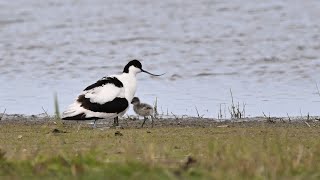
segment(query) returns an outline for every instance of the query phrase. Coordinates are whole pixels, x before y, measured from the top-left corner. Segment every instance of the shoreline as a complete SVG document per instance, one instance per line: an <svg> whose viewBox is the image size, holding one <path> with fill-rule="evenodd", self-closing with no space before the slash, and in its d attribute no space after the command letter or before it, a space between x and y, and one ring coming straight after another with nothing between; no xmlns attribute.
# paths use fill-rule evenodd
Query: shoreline
<svg viewBox="0 0 320 180"><path fill-rule="evenodd" d="M236 126L253 127L265 125L277 126L281 126L281 127L289 125L300 126L306 126L310 127L315 126L320 127L320 117L318 116L287 117L254 117L231 119L203 118L201 117L171 116L160 116L154 119L154 128L163 127L203 127L201 128L210 127L227 127ZM91 127L93 122L94 121L71 121L55 119L54 116L49 116L45 114L34 115L12 114L4 114L0 116L0 124L14 124L35 125L39 125L50 124L54 125L60 123L67 126L79 125ZM137 120L137 116L124 116L119 119L120 127L123 128L140 128L143 120L141 118ZM111 119L97 120L98 127L109 128L113 128L112 126L113 120ZM151 120L147 120L145 124L144 128L151 128Z"/></svg>

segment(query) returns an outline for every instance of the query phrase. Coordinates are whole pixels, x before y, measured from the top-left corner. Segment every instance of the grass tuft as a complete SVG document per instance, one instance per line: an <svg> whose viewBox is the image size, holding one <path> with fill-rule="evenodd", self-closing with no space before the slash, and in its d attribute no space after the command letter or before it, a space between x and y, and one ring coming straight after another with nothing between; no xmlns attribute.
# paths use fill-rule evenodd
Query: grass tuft
<svg viewBox="0 0 320 180"><path fill-rule="evenodd" d="M58 97L57 98L57 93L55 93L54 96L54 101L55 115L55 120L61 120L59 108Z"/></svg>
<svg viewBox="0 0 320 180"><path fill-rule="evenodd" d="M236 105L234 102L233 94L231 89L230 88L231 102L231 107L229 109L230 115L232 120L233 119L238 119L245 118L245 108L246 104L244 102L241 109L241 107L239 101Z"/></svg>

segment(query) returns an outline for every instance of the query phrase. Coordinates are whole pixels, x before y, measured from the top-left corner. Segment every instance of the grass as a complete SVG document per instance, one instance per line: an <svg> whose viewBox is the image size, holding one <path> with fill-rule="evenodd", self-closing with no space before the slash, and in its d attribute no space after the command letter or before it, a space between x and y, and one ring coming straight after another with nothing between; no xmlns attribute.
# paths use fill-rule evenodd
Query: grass
<svg viewBox="0 0 320 180"><path fill-rule="evenodd" d="M146 129L93 129L86 126L79 128L77 124L60 126L50 123L0 123L0 176L4 179L57 179L104 179L108 178L119 179L242 179L320 179L320 143L319 139L320 131L319 123L309 123L311 128L304 124L286 123L230 123L228 128L206 127L173 127ZM122 136L114 136L117 131L121 132ZM61 127L60 131L54 130Z"/></svg>

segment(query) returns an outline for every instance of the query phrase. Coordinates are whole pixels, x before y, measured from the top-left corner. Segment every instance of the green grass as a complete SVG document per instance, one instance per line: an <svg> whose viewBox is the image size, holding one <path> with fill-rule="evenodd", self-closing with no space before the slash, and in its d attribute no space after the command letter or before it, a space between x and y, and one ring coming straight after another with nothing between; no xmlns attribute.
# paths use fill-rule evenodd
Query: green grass
<svg viewBox="0 0 320 180"><path fill-rule="evenodd" d="M103 130L84 127L78 129L78 125L59 126L59 129L67 133L52 133L52 130L58 126L53 124L4 123L0 125L0 175L1 179L101 179L111 178L116 179L221 179L320 179L320 127L318 123L310 128L302 124L296 125L276 123L276 124L261 123L261 125L255 125L235 123L226 128L208 127L204 128L188 127L183 128L173 127L146 129L107 129ZM115 136L115 131L120 131L124 136ZM194 160L187 163L188 157Z"/></svg>

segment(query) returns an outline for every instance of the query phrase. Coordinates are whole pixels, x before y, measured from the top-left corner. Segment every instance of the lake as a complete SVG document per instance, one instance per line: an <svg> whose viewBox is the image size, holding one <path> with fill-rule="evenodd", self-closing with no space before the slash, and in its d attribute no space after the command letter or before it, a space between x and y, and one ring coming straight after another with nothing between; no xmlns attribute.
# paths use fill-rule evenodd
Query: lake
<svg viewBox="0 0 320 180"><path fill-rule="evenodd" d="M120 73L127 62L132 59L140 59L144 69L154 73L167 73L163 76L154 78L146 74L138 74L138 87L136 95L140 97L141 101L153 104L157 97L159 113L192 116L217 117L221 108L224 116L228 117L231 100L230 89L233 94L234 102L245 108L246 117L263 115L282 116L319 115L320 96L316 86L320 81L320 1L316 0L303 1L293 0L271 0L266 2L250 0L233 0L229 1L217 0L175 0L153 1L139 0L135 1L121 0L117 1L95 0L90 1L78 0L50 0L46 1L30 0L20 0L10 1L0 0L0 110L7 113L36 114L43 113L43 108L52 115L54 111L53 98L57 92L61 112L66 108L83 89L103 76ZM133 114L131 109L128 113Z"/></svg>

